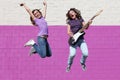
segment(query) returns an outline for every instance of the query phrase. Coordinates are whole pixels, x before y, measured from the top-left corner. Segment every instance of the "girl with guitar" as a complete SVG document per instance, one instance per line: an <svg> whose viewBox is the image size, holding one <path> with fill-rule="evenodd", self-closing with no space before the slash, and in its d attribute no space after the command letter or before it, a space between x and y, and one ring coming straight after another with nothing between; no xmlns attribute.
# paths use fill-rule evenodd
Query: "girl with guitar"
<svg viewBox="0 0 120 80"><path fill-rule="evenodd" d="M37 38L37 43L35 43L33 39L29 40L25 45L26 46L31 46L31 50L32 48L31 53L30 55L34 53L38 53L41 57L41 58L50 57L52 55L51 50L49 44L47 40L48 36L48 27L47 23L45 19L46 15L47 4L45 0L44 0L43 4L44 6L43 15L42 13L39 9L35 9L32 11L25 5L27 4L21 3L20 6L23 6L28 13L29 13L30 17L30 19L33 25L38 27L39 31Z"/></svg>
<svg viewBox="0 0 120 80"><path fill-rule="evenodd" d="M92 22L91 18L88 22L89 23L85 23L83 18L82 18L81 14L79 10L75 8L69 8L71 9L67 12L66 17L67 15L67 32L70 37L69 42L68 40L69 44L70 47L68 48L70 49L70 53L68 59L68 65L66 71L69 72L72 64L73 62L73 60L76 54L76 48L79 47L80 47L80 48L82 52L82 56L80 60L81 65L83 70L86 70L86 64L85 63L88 56L88 48L86 43L84 39L84 35L86 34L82 34L79 38L75 44L71 44L71 39L73 38L74 34L78 32L78 31L84 27L86 27L86 30ZM83 31L82 31L83 33L85 32Z"/></svg>

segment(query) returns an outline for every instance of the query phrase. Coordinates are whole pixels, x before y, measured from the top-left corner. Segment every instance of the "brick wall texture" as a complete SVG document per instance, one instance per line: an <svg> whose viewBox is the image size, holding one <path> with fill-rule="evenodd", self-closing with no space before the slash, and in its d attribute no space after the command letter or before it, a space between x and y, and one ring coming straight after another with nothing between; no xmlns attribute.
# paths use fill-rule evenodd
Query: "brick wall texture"
<svg viewBox="0 0 120 80"><path fill-rule="evenodd" d="M46 21L47 20L50 26L51 25L65 25L66 21L65 23L66 18L66 14L68 10L69 9L73 7L77 8L77 9L81 10L82 15L85 20L86 21L98 11L103 8L104 10L102 14L96 18L93 24L96 25L119 25L120 23L120 1L118 0L46 0L48 4L47 15ZM43 0L0 0L0 25L31 25L31 22L30 22L28 13L21 7L20 8L19 3L23 2L27 4L30 8L31 9L38 8L42 10L43 8L43 3L42 5Z"/></svg>
<svg viewBox="0 0 120 80"><path fill-rule="evenodd" d="M69 53L69 47L67 42L68 38L68 36L66 33L66 26L49 26L49 36L48 40L50 44L52 51L52 57L48 58L42 58L37 54L34 55L30 57L29 54L29 47L24 47L25 42L32 38L36 41L37 29L36 27L30 26L0 26L0 80L120 80L120 75L119 77L120 71L120 57L119 59L120 53L120 26L91 26L86 32L85 39L88 45L89 51L89 56L86 63L87 65L87 71L82 71L81 66L79 62L79 60L81 56L81 52L79 48L77 50L77 54L74 60L74 62L70 72L68 73L67 74L65 70L67 65L67 60Z"/></svg>

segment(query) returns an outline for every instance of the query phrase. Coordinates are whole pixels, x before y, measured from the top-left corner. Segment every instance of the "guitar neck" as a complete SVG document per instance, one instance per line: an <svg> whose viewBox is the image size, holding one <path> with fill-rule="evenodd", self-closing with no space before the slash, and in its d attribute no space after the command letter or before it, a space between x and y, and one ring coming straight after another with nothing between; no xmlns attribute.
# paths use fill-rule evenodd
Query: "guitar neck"
<svg viewBox="0 0 120 80"><path fill-rule="evenodd" d="M87 22L85 26L81 27L83 28L78 31L81 32L88 28L89 26L89 22ZM104 10L100 10L97 14L93 16L90 20L92 20L102 12Z"/></svg>
<svg viewBox="0 0 120 80"><path fill-rule="evenodd" d="M85 29L89 27L89 22L87 22L85 26L80 29L79 32L81 32L85 30ZM93 20L96 16L94 16L89 20Z"/></svg>

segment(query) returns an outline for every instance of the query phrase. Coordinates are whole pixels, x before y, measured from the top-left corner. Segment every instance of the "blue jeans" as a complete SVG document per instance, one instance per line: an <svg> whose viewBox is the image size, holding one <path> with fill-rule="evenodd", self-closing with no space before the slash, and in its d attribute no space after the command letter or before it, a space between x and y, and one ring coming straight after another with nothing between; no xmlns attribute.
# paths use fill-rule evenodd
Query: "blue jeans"
<svg viewBox="0 0 120 80"><path fill-rule="evenodd" d="M37 38L37 42L38 44L35 43L33 46L36 51L41 57L42 58L48 57L52 56L51 50L48 42L47 39L39 36Z"/></svg>
<svg viewBox="0 0 120 80"><path fill-rule="evenodd" d="M77 43L75 45L71 46L70 47L70 53L68 59L68 65L72 65L74 57L75 57L76 53L76 48L79 47L80 47L80 48L82 52L82 56L80 60L80 63L85 64L86 60L88 56L88 48L86 43L84 39L79 39Z"/></svg>

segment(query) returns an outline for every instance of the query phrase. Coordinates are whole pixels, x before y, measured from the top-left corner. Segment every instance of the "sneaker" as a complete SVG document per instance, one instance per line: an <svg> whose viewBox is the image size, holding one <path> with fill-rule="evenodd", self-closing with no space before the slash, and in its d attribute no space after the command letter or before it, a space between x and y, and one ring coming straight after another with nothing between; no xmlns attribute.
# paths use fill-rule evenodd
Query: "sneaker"
<svg viewBox="0 0 120 80"><path fill-rule="evenodd" d="M35 41L31 39L32 40L30 40L23 46L27 47L25 46L31 46L35 44Z"/></svg>
<svg viewBox="0 0 120 80"><path fill-rule="evenodd" d="M31 55L36 53L36 49L35 51L34 47L31 47L30 52L30 57Z"/></svg>
<svg viewBox="0 0 120 80"><path fill-rule="evenodd" d="M71 67L69 64L66 69L66 72L69 72Z"/></svg>
<svg viewBox="0 0 120 80"><path fill-rule="evenodd" d="M81 63L82 69L84 71L86 71L86 65L83 63Z"/></svg>

